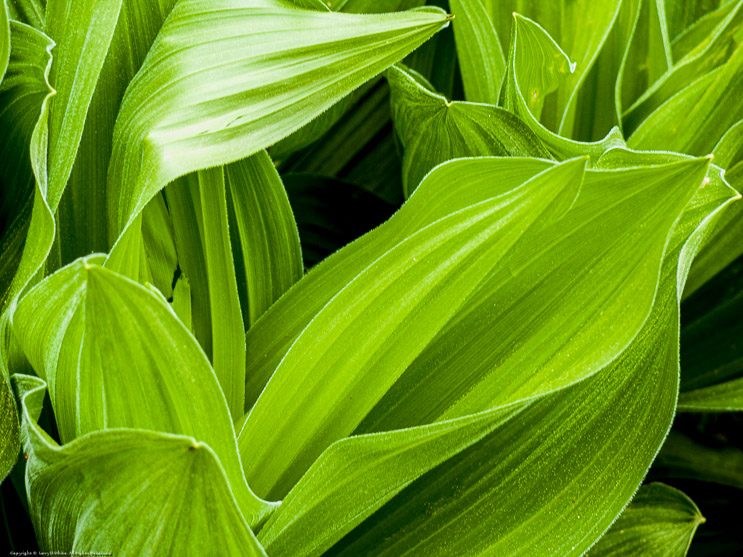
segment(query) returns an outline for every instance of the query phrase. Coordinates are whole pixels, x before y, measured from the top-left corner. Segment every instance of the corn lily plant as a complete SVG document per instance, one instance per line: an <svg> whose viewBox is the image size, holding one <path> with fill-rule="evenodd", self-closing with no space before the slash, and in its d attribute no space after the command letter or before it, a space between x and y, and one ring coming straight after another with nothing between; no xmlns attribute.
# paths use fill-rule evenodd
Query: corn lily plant
<svg viewBox="0 0 743 557"><path fill-rule="evenodd" d="M10 549L125 555L369 556L552 555L739 555L743 548L735 520L743 502L743 348L743 211L739 192L743 181L743 0L337 0L0 0L0 460L4 529Z"/></svg>

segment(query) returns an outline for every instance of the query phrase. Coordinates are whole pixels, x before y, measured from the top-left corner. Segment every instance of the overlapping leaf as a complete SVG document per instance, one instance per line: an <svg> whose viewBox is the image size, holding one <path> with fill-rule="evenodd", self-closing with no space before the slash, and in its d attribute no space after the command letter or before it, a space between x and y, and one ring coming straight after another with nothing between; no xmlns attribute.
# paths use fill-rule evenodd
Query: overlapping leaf
<svg viewBox="0 0 743 557"><path fill-rule="evenodd" d="M144 287L100 267L100 255L70 264L43 281L22 299L13 317L13 328L25 352L38 374L47 381L62 441L66 443L87 433L117 427L136 428L193 436L211 447L222 463L241 511L251 525L257 524L270 508L247 489L238 456L234 430L225 398L202 350L163 300Z"/></svg>
<svg viewBox="0 0 743 557"><path fill-rule="evenodd" d="M389 65L394 63L448 23L445 13L435 8L388 15L360 15L301 10L278 0L220 0L216 3L188 0L177 3L151 50L145 63L130 85L117 120L112 161L108 179L110 236L117 237L133 220L155 193L173 179L194 170L232 162L254 153L293 132ZM229 11L229 17L216 27L212 20ZM127 258L118 257L115 266Z"/></svg>
<svg viewBox="0 0 743 557"><path fill-rule="evenodd" d="M59 447L37 423L45 391L45 383L36 377L16 376L14 380L22 406L25 451L27 455L26 482L31 514L42 551L59 552L118 552L141 555L225 553L231 555L266 556L241 514L219 458L209 446L191 437L126 429L113 429L89 434Z"/></svg>
<svg viewBox="0 0 743 557"><path fill-rule="evenodd" d="M680 491L661 483L653 483L640 488L629 507L625 510L609 531L588 554L593 555L632 556L639 555L671 557L675 556L682 557L686 555L695 531L705 520L694 502Z"/></svg>

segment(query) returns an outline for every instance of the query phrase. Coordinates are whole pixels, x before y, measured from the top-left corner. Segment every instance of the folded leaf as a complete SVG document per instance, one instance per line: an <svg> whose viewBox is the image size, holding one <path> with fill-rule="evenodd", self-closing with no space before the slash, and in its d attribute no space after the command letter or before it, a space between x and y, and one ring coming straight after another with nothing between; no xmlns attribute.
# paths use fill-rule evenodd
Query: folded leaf
<svg viewBox="0 0 743 557"><path fill-rule="evenodd" d="M248 327L254 323L280 296L302 277L303 265L297 227L286 192L271 159L264 150L250 157L225 167L229 196L234 209L245 269L249 318Z"/></svg>
<svg viewBox="0 0 743 557"><path fill-rule="evenodd" d="M45 0L7 0L7 4L10 19L27 24L39 30L43 30L45 19Z"/></svg>
<svg viewBox="0 0 743 557"><path fill-rule="evenodd" d="M47 195L51 209L55 212L71 172L82 133L89 105L112 38L123 0L117 0L102 2L94 0L49 0L46 9L46 22L45 31L56 44L50 80L57 93L52 102L49 115L48 188Z"/></svg>
<svg viewBox="0 0 743 557"><path fill-rule="evenodd" d="M0 83L1 83L5 75L9 61L10 51L10 26L8 16L8 12L5 0L0 1Z"/></svg>
<svg viewBox="0 0 743 557"><path fill-rule="evenodd" d="M285 494L327 446L351 433L369 411L476 287L540 217L546 218L551 207L554 219L571 204L581 184L585 159L578 159L550 169L526 185L502 196L471 206L438 221L410 236L373 262L338 293L313 319L293 344L252 409L240 433L239 442L244 454L250 453L250 460L245 461L247 477L258 493L279 497Z"/></svg>
<svg viewBox="0 0 743 557"><path fill-rule="evenodd" d="M493 106L464 102L450 101L422 85L415 73L408 71L404 66L398 65L387 70L387 78L390 83L393 121L404 148L403 165L403 188L408 197L428 172L441 163L457 158L480 156L505 156L550 158L550 154L530 129L518 117L507 111Z"/></svg>
<svg viewBox="0 0 743 557"><path fill-rule="evenodd" d="M672 557L682 557L686 555L697 527L706 521L693 501L680 491L661 483L653 483L641 487L631 503L609 530L590 551L590 555L632 556L637 555Z"/></svg>
<svg viewBox="0 0 743 557"><path fill-rule="evenodd" d="M14 377L23 412L24 445L27 454L26 483L31 513L42 552L118 552L135 555L188 554L211 554L215 552L232 555L266 556L241 514L219 459L209 446L192 437L126 429L116 429L92 433L59 447L37 424L46 386L41 379L23 375Z"/></svg>
<svg viewBox="0 0 743 557"><path fill-rule="evenodd" d="M179 1L163 27L138 75L132 80L118 116L108 182L110 237L116 237L131 223L153 195L173 179L192 171L232 162L259 151L301 127L370 78L414 49L449 22L442 10L432 8L390 15L359 15L302 10L279 0L221 0L207 3L200 0ZM231 16L215 27L213 19L228 11Z"/></svg>
<svg viewBox="0 0 743 557"><path fill-rule="evenodd" d="M101 256L92 256L67 266L43 281L22 299L13 317L13 328L23 349L39 375L47 381L62 441L67 442L91 432L114 428L137 428L192 436L208 444L221 461L241 511L250 525L258 524L271 507L255 497L246 485L235 442L235 434L226 401L207 359L194 339L163 300L146 288L99 266Z"/></svg>
<svg viewBox="0 0 743 557"><path fill-rule="evenodd" d="M591 143L582 143L559 136L553 133L540 123L541 116L545 101L551 93L555 92L575 69L575 65L541 26L526 18L514 13L514 30L512 34L505 79L500 94L500 104L505 108L522 118L552 154L559 160L581 155L588 155L594 161L604 152L612 147L623 146L623 140L618 129L613 129L602 141Z"/></svg>

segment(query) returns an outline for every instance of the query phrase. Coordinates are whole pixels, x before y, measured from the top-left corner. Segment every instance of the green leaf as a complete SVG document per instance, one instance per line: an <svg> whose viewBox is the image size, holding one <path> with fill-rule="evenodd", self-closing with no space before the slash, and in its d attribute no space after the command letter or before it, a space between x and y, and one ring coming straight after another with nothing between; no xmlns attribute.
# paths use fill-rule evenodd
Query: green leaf
<svg viewBox="0 0 743 557"><path fill-rule="evenodd" d="M34 377L17 375L14 379L22 407L25 450L27 454L26 483L32 517L42 551L59 552L118 552L135 555L190 554L210 554L216 551L223 554L266 556L243 518L220 461L210 446L192 437L136 430L114 429L91 433L60 447L37 424L45 389L44 381Z"/></svg>
<svg viewBox="0 0 743 557"><path fill-rule="evenodd" d="M449 102L446 98L423 86L418 77L403 66L392 66L386 74L391 87L392 113L398 135L404 147L403 164L403 187L407 198L433 167L452 159L477 156L505 156L551 158L549 153L530 129L516 116L505 110L493 106L463 102Z"/></svg>
<svg viewBox="0 0 743 557"><path fill-rule="evenodd" d="M739 46L734 51L726 63L695 81L668 100L643 121L628 140L628 145L635 149L661 149L681 152L693 155L710 153L730 127L743 117L743 101L738 93L743 85L743 46Z"/></svg>
<svg viewBox="0 0 743 557"><path fill-rule="evenodd" d="M48 0L45 32L56 44L50 80L57 93L51 103L49 121L48 168L48 189L47 196L51 209L55 211L60 200L73 166L88 110L114 31L119 15L121 0L102 2L94 0Z"/></svg>
<svg viewBox="0 0 743 557"><path fill-rule="evenodd" d="M715 385L681 393L679 400L679 411L684 412L714 412L743 411L743 378L739 378Z"/></svg>
<svg viewBox="0 0 743 557"><path fill-rule="evenodd" d="M498 100L498 94L505 70L505 58L494 26L481 0L450 0L451 11L455 18L453 26L456 39L457 52L460 63L466 99L469 101L496 105Z"/></svg>
<svg viewBox="0 0 743 557"><path fill-rule="evenodd" d="M284 495L329 444L350 434L387 390L491 270L495 262L502 259L553 202L558 208L570 205L581 183L585 159L579 159L554 168L531 185L462 210L436 222L407 238L375 261L339 292L313 319L289 350L251 411L238 439L243 455L250 451L250 460L245 462L247 476L257 492L279 496ZM380 308L397 308L393 314ZM351 340L364 338L362 345Z"/></svg>
<svg viewBox="0 0 743 557"><path fill-rule="evenodd" d="M637 555L672 557L682 557L686 555L697 527L706 521L693 501L680 491L661 483L653 483L641 487L631 503L611 528L591 551L590 555L632 556Z"/></svg>
<svg viewBox="0 0 743 557"><path fill-rule="evenodd" d="M688 53L646 91L626 110L623 116L625 125L628 132L635 130L641 122L659 108L662 104L703 75L711 71L725 62L733 48L737 45L735 35L743 22L743 2L731 2L735 7L714 28L704 42L698 45Z"/></svg>
<svg viewBox="0 0 743 557"><path fill-rule="evenodd" d="M471 183L455 179L458 166L442 167L439 172L445 173L444 167L454 170L454 174L441 174L443 179L422 184L393 218L317 266L273 305L246 335L249 374L246 389L246 410L254 403L277 366L297 337L319 311L344 287L368 266L369 262L379 258L405 238L442 218L470 206L514 189L539 173L553 166L552 162L535 159L489 158L489 168L498 173L498 181L480 180ZM477 162L460 162L456 165L477 165Z"/></svg>
<svg viewBox="0 0 743 557"><path fill-rule="evenodd" d="M248 326L252 325L271 305L303 275L303 264L297 228L285 189L271 159L264 150L252 156L225 167L229 196L234 209L245 269L249 318Z"/></svg>
<svg viewBox="0 0 743 557"><path fill-rule="evenodd" d="M354 530L328 553L334 555L397 555L411 552L439 555L466 553L505 554L581 554L602 534L629 501L667 432L674 412L678 382L678 284L682 285L689 259L706 231L709 216L730 200L730 188L699 189L677 225L669 243L656 303L642 330L625 352L600 372L572 386L536 400L513 419L475 445L421 477ZM580 195L589 190L587 180ZM566 519L573 526L564 528Z"/></svg>
<svg viewBox="0 0 743 557"><path fill-rule="evenodd" d="M245 328L243 323L228 228L228 218L224 170L220 167L198 172L198 179L192 182L197 185L200 202L204 252L210 300L212 331L212 362L215 374L225 395L233 420L242 416L244 404L245 362Z"/></svg>
<svg viewBox="0 0 743 557"><path fill-rule="evenodd" d="M542 27L527 18L514 14L514 31L512 35L507 65L506 76L500 95L500 104L521 118L532 130L554 156L559 160L581 155L588 155L594 161L609 148L623 146L624 142L618 129L613 129L602 141L591 143L582 143L559 136L553 133L539 122L546 98L559 88L573 71L575 66Z"/></svg>
<svg viewBox="0 0 743 557"><path fill-rule="evenodd" d="M107 206L108 190L105 186L111 155L114 124L126 89L144 60L163 22L175 3L175 0L127 0L122 3L120 15L94 94L90 102L83 132L72 172L58 211L61 260L64 265L81 256L96 252L108 252L116 237L108 238Z"/></svg>
<svg viewBox="0 0 743 557"><path fill-rule="evenodd" d="M163 195L158 195L148 204L143 213L143 220L142 229L144 249L153 284L167 299L172 296L174 278L178 265L178 258L175 245L173 221L170 215Z"/></svg>
<svg viewBox="0 0 743 557"><path fill-rule="evenodd" d="M208 444L220 459L242 512L249 524L256 525L269 511L268 505L254 496L245 483L235 441L235 434L226 401L207 359L194 339L164 301L148 289L99 266L101 255L74 262L47 278L23 297L13 316L13 328L24 351L39 375L49 383L52 404L62 440L66 442L91 432L118 427L137 428L192 436Z"/></svg>
<svg viewBox="0 0 743 557"><path fill-rule="evenodd" d="M448 16L434 8L389 15L358 15L301 10L278 0L221 0L207 4L211 15L229 10L230 18L217 27L205 14L206 4L197 0L178 2L154 44L142 68L129 87L117 120L109 179L109 236L116 237L133 221L151 197L169 182L189 172L242 159L281 139L316 117L364 82L398 60L448 23Z"/></svg>

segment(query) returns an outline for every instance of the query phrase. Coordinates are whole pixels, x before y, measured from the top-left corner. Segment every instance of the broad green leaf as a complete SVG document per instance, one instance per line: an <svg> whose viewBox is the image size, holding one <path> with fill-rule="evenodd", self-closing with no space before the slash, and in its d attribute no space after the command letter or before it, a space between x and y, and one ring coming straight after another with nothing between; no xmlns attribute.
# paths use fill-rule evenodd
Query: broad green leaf
<svg viewBox="0 0 743 557"><path fill-rule="evenodd" d="M228 227L227 194L225 183L224 170L220 167L198 172L198 178L192 182L197 184L200 201L204 253L209 289L212 330L212 362L215 374L224 393L233 419L241 418L244 404L245 364L245 343L244 336L245 328L243 323Z"/></svg>
<svg viewBox="0 0 743 557"><path fill-rule="evenodd" d="M513 418L524 407L517 405L512 408L501 408L478 415L421 427L379 434L356 436L332 445L313 465L297 486L288 496L260 533L260 542L274 555L319 555L365 519L384 502L406 487L422 474L478 441L506 421Z"/></svg>
<svg viewBox="0 0 743 557"><path fill-rule="evenodd" d="M46 21L45 32L56 44L50 80L57 93L51 103L49 121L48 168L48 188L47 197L51 208L55 212L60 200L73 166L83 130L89 105L112 38L119 15L122 0L111 0L103 2L95 0L49 0L46 9Z"/></svg>
<svg viewBox="0 0 743 557"><path fill-rule="evenodd" d="M701 443L678 431L672 429L653 465L653 472L665 478L672 478L691 479L706 482L713 482L743 490L743 450L730 445L723 447Z"/></svg>
<svg viewBox="0 0 743 557"><path fill-rule="evenodd" d="M225 167L229 197L234 208L245 269L247 288L249 327L287 290L303 276L303 266L298 231L285 189L271 159L264 150L254 155Z"/></svg>
<svg viewBox="0 0 743 557"><path fill-rule="evenodd" d="M738 93L743 85L743 46L738 46L724 65L701 77L671 98L654 111L634 132L628 141L628 145L635 149L662 149L697 155L710 153L728 129L743 117L743 100Z"/></svg>
<svg viewBox="0 0 743 557"><path fill-rule="evenodd" d="M25 353L39 375L47 381L62 441L67 442L91 432L118 427L145 429L192 436L208 444L220 459L242 513L251 525L257 524L269 509L266 503L256 498L245 483L227 403L206 357L194 339L164 301L150 290L99 266L102 256L93 256L73 263L47 278L23 297L13 317L13 328Z"/></svg>
<svg viewBox="0 0 743 557"><path fill-rule="evenodd" d="M20 446L20 434L18 424L18 418L15 401L9 384L4 362L0 362L0 371L2 376L0 378L0 411L2 412L0 420L0 482L2 482L10 472L17 460Z"/></svg>
<svg viewBox="0 0 743 557"><path fill-rule="evenodd" d="M192 305L190 283L188 279L185 275L181 274L175 284L173 291L173 299L171 303L171 307L180 320L181 320L189 331L192 331Z"/></svg>
<svg viewBox="0 0 743 557"><path fill-rule="evenodd" d="M369 262L379 258L405 238L448 215L516 188L539 173L553 166L552 162L535 159L500 158L490 160L491 168L498 173L498 181L482 179L470 182L455 179L457 166L441 166L442 179L428 185L424 182L392 219L332 256L316 267L272 306L247 334L248 375L246 389L246 409L252 406L277 366L297 337L319 311L344 287L368 266ZM444 168L455 169L454 173L446 175ZM461 165L478 164L460 161Z"/></svg>
<svg viewBox="0 0 743 557"><path fill-rule="evenodd" d="M143 62L163 22L175 3L175 0L124 0L114 34L89 107L74 166L58 212L60 224L60 246L62 263L66 264L81 256L94 252L108 252L115 238L108 238L107 206L108 188L104 187L111 155L114 124L126 89Z"/></svg>
<svg viewBox="0 0 743 557"><path fill-rule="evenodd" d="M621 353L645 321L653 303L666 240L676 217L703 179L707 163L699 160L666 165L629 168L611 172L587 171L581 195L563 219L528 239L506 264L498 267L457 315L436 336L358 427L363 432L411 426L482 411L496 404L507 404L565 387L599 370Z"/></svg>
<svg viewBox="0 0 743 557"><path fill-rule="evenodd" d="M652 483L641 487L631 503L623 512L611 528L590 551L589 555L633 556L637 555L665 557L682 557L686 555L697 527L706 521L693 501L680 491L661 483Z"/></svg>
<svg viewBox="0 0 743 557"><path fill-rule="evenodd" d="M428 172L438 165L451 159L478 156L504 156L550 158L549 153L530 129L518 117L507 111L494 106L464 102L452 102L421 84L419 76L409 71L403 66L393 66L386 73L391 89L392 113L398 135L404 148L403 163L403 187L407 197L414 190Z"/></svg>
<svg viewBox="0 0 743 557"><path fill-rule="evenodd" d="M206 3L200 0L185 0L176 4L139 72L130 85L117 120L112 160L109 172L109 237L117 237L136 217L151 197L170 181L189 172L239 160L283 138L322 113L354 89L408 53L449 22L442 10L432 8L387 15L359 15L302 10L279 0L220 0ZM217 26L205 14L206 9L213 17L226 10L231 15Z"/></svg>
<svg viewBox="0 0 743 557"><path fill-rule="evenodd" d="M45 8L46 0L7 0L7 6L9 10L9 18L27 24L39 30L43 30L45 19Z"/></svg>
<svg viewBox="0 0 743 557"><path fill-rule="evenodd" d="M342 322L328 321L346 296L365 299L358 290L363 283L371 291L369 273L378 268L386 281L383 266L404 254L411 239L396 246L364 271L322 309L294 343L253 408L239 440L249 445L275 444L270 470L262 455L253 452L256 474L248 474L259 492L266 483L272 495L281 494L328 444L353 432L381 431L453 418L531 397L568 385L606 365L627 345L646 318L651 307L666 238L676 217L703 178L708 161L700 160L642 172L596 173L592 187L556 225L546 226L556 215L542 217L542 224L524 232L525 238L502 253L502 265L495 254L472 286L466 288L453 281L446 285L457 286L457 296L467 297L477 287L477 294L459 311L463 298L439 297L448 310L439 309L436 319L427 316L425 310L403 306L426 324L396 333L393 341L385 337L387 329L367 322L370 318L396 320L399 314L383 315L359 302L358 313L345 312ZM266 439L264 423L268 416L285 415L285 427L302 439L292 438L290 433ZM685 175L683 190L669 190L667 181ZM399 301L376 298L379 307L399 307ZM364 348L344 340L347 336L369 339ZM292 410L284 408L287 385L292 385ZM286 455L286 471L281 470L274 456ZM660 201L667 210L661 218L653 209ZM550 171L534 180L532 188L550 177ZM606 256L606 239L612 238L612 257ZM595 342L594 327L603 332L603 342ZM550 294L539 288L549 275ZM551 301L549 314L544 311L544 296ZM559 271L564 265L574 270L569 276ZM385 296L394 296L395 288L385 287ZM368 378L374 377L374 387L363 387ZM627 301L622 301L621 285L627 288ZM537 218L525 209L521 218ZM398 343L406 348L402 357L397 351ZM479 179L492 177L482 168ZM508 317L530 315L531 321ZM353 357L342 354L353 345ZM399 280L416 280L404 273ZM426 229L412 237L425 238ZM572 236L580 231L578 247ZM581 315L579 322L572 321L571 315ZM459 280L467 279L464 266ZM457 179L472 183L464 174ZM576 180L568 173L562 180ZM527 185L504 197L523 191Z"/></svg>
<svg viewBox="0 0 743 557"><path fill-rule="evenodd" d="M333 10L351 13L387 13L412 9L420 6L426 3L425 0L331 0L329 3Z"/></svg>
<svg viewBox="0 0 743 557"><path fill-rule="evenodd" d="M668 430L674 411L678 381L678 285L682 285L689 261L707 231L710 216L730 201L729 187L699 189L674 230L663 268L659 294L648 321L628 349L605 369L581 382L535 401L520 414L480 442L417 480L332 548L328 555L399 555L411 552L435 555L466 554L582 554L603 533L630 500Z"/></svg>
<svg viewBox="0 0 743 557"><path fill-rule="evenodd" d="M321 176L304 174L287 174L282 178L297 222L304 262L308 269L359 237L375 228L391 217L395 210L394 206L380 198L353 184Z"/></svg>
<svg viewBox="0 0 743 557"><path fill-rule="evenodd" d="M465 92L466 100L494 105L498 103L498 95L505 70L505 58L494 26L481 0L450 0L451 11L455 18L453 25Z"/></svg>
<svg viewBox="0 0 743 557"><path fill-rule="evenodd" d="M500 96L500 105L522 118L552 154L559 160L586 154L594 160L611 147L623 146L624 142L618 129L613 129L603 140L592 143L581 143L554 134L539 122L545 100L551 93L555 92L574 70L574 65L544 29L534 22L524 17L514 14L514 26L507 64L506 75Z"/></svg>
<svg viewBox="0 0 743 557"><path fill-rule="evenodd" d="M52 552L106 552L136 555L191 554L266 555L242 516L219 459L210 446L193 437L127 429L114 429L91 433L62 446L57 445L37 423L45 391L44 381L34 377L17 375L14 379L22 407L25 450L27 454L26 483L31 512L41 550Z"/></svg>
<svg viewBox="0 0 743 557"><path fill-rule="evenodd" d="M471 206L433 223L404 240L373 262L338 293L313 319L293 344L251 410L239 437L240 449L251 457L245 463L247 477L258 493L282 497L329 444L349 435L377 402L468 296L539 218L555 218L571 204L581 184L586 159L578 159L549 170L529 184L502 196Z"/></svg>
<svg viewBox="0 0 743 557"><path fill-rule="evenodd" d="M667 100L703 75L724 63L732 50L737 44L735 36L743 24L743 2L737 1L733 10L712 30L707 40L689 52L647 90L624 112L623 119L628 133L636 129L640 123L662 105Z"/></svg>

